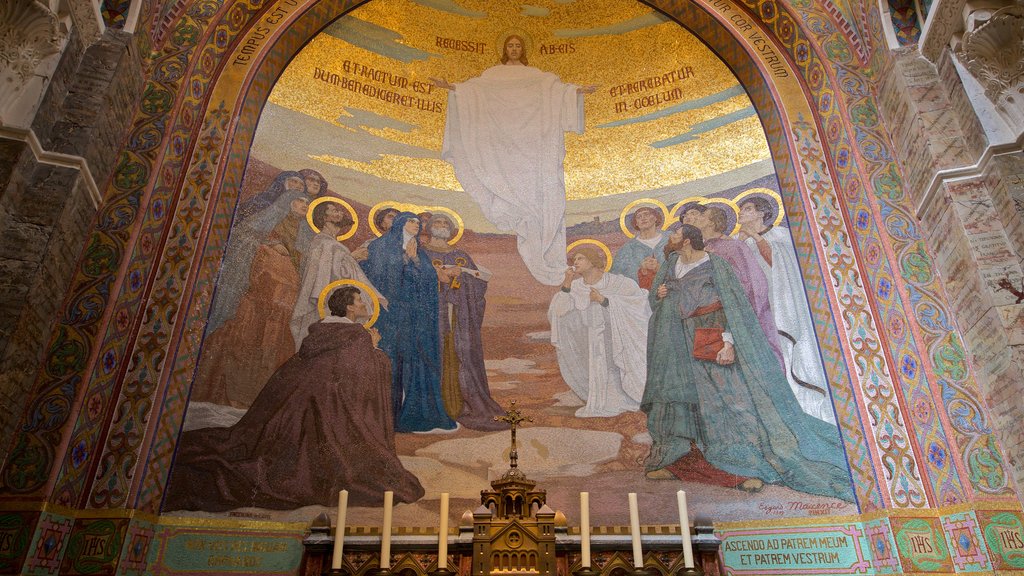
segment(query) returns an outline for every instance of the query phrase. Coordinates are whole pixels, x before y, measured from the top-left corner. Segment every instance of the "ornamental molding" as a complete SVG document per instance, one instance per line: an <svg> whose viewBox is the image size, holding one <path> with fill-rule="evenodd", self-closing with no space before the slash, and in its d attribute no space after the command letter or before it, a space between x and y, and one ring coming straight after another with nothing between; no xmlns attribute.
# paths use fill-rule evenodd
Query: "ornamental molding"
<svg viewBox="0 0 1024 576"><path fill-rule="evenodd" d="M6 0L0 3L0 83L0 88L4 91L17 90L31 78L44 59L60 51L62 40L58 18L46 5L36 0Z"/></svg>
<svg viewBox="0 0 1024 576"><path fill-rule="evenodd" d="M105 29L98 0L66 0L66 6L73 22L84 45L89 46L95 43L103 33Z"/></svg>
<svg viewBox="0 0 1024 576"><path fill-rule="evenodd" d="M1008 119L1020 121L1024 112L1024 5L1016 4L993 11L980 9L970 13L967 17L966 28L962 40L954 51L963 65L979 82L985 90L985 94Z"/></svg>
<svg viewBox="0 0 1024 576"><path fill-rule="evenodd" d="M921 53L925 58L934 63L938 62L942 54L955 34L962 30L964 18L963 14L966 0L935 0L929 13L918 45Z"/></svg>
<svg viewBox="0 0 1024 576"><path fill-rule="evenodd" d="M35 78L44 62L61 51L64 39L58 17L46 5L36 0L0 0L0 119L5 116L26 92L40 91L46 80L41 83Z"/></svg>

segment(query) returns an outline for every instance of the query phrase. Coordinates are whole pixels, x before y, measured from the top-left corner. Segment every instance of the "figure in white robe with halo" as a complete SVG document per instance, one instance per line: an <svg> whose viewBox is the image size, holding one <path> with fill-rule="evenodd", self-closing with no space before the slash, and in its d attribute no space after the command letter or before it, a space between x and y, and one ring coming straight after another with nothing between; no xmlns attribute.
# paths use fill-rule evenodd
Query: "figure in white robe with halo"
<svg viewBox="0 0 1024 576"><path fill-rule="evenodd" d="M557 75L528 66L523 38L513 35L505 40L501 64L487 69L478 77L456 84L433 78L434 86L449 89L448 110L441 158L453 165L459 184L479 205L486 218L500 230L517 234L519 253L534 278L544 284L554 286L561 282L565 266L565 236L564 131L583 133L583 94L594 92L595 86L580 87L562 82Z"/></svg>
<svg viewBox="0 0 1024 576"><path fill-rule="evenodd" d="M762 195L754 195L739 201L740 210L738 218L740 230L737 236L748 244L758 256L757 260L764 271L769 283L769 296L787 374L787 378L802 410L809 415L832 424L836 421L828 389L828 381L822 367L820 353L806 298L799 265L789 229L774 224L778 213L773 202Z"/></svg>
<svg viewBox="0 0 1024 576"><path fill-rule="evenodd" d="M375 290L349 249L336 238L344 229L355 223L339 202L327 201L314 207L311 218L320 231L311 239L303 265L299 293L294 306L290 326L297 353L308 333L310 327L321 319L318 302L322 291L332 282L343 279L356 280ZM365 304L372 310L372 302L366 294L361 292ZM386 299L381 298L382 306L386 305Z"/></svg>
<svg viewBox="0 0 1024 576"><path fill-rule="evenodd" d="M579 417L608 417L639 409L646 381L647 345L647 330L651 312L646 291L642 290L635 281L617 274L605 273L602 253L585 245L573 253L574 268L565 273L562 288L554 297L549 307L549 319L551 326L551 341L555 348L561 375L570 388L586 404L575 413Z"/></svg>

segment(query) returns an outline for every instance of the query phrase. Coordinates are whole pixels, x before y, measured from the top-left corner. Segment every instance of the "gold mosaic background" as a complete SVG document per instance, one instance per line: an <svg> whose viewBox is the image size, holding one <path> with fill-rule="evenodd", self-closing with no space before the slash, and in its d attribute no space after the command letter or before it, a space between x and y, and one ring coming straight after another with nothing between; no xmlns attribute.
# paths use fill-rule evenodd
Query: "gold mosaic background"
<svg viewBox="0 0 1024 576"><path fill-rule="evenodd" d="M413 196L410 200L440 202L459 208L465 198L450 166L440 159L448 92L428 84L431 77L461 82L498 63L501 41L511 32L527 37L529 64L577 85L598 85L597 92L586 96L586 130L583 135L567 134L565 169L567 197L571 201L663 189L709 178L707 193L751 180L751 164L770 165L768 145L750 102L729 69L693 35L642 4L623 0L549 1L531 5L477 0L382 0L362 6L321 32L289 65L272 91L270 103L295 113L287 122L261 123L253 156L282 169L314 168L322 171L331 183L348 181L350 190L373 188L375 198ZM407 107L361 94L345 87L356 81L415 100ZM623 95L623 85L675 73L685 77L661 86ZM348 153L340 142L357 135L371 138L370 155ZM570 201L569 222L583 213L604 213L604 203L573 207ZM689 133L690 141L657 147L657 143ZM316 142L302 139L306 121L319 125L310 135ZM454 41L477 52L452 48ZM685 108L669 115L663 112L674 107ZM763 166L753 177L766 175Z"/></svg>

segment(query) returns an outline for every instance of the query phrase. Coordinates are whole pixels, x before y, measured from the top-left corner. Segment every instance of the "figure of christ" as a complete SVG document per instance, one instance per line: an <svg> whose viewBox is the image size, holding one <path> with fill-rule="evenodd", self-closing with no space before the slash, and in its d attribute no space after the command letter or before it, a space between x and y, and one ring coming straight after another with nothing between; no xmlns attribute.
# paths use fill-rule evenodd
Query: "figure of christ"
<svg viewBox="0 0 1024 576"><path fill-rule="evenodd" d="M217 512L243 507L294 509L309 505L334 506L339 489L348 489L350 506L381 506L385 490L393 491L397 502L415 502L425 493L417 478L403 467L396 453L391 400L391 362L376 346L381 335L362 326L370 312L356 287L342 286L327 299L330 316L312 326L299 351L275 372L247 412L232 427L206 428L183 432L179 442L163 509Z"/></svg>
<svg viewBox="0 0 1024 576"><path fill-rule="evenodd" d="M309 203L304 194L291 197L288 210L255 248L248 273L246 285L230 318L207 336L191 400L248 409L274 371L296 351L296 345L288 325L300 286L299 270L304 260L296 245L298 230L306 225L304 219Z"/></svg>
<svg viewBox="0 0 1024 576"><path fill-rule="evenodd" d="M548 314L551 327L551 341L555 348L561 375L572 391L586 403L575 414L579 417L608 417L639 409L646 377L648 319L651 314L646 293L635 281L620 275L606 272L604 253L591 246L580 246L572 255L573 266L565 272L560 291L553 297Z"/></svg>
<svg viewBox="0 0 1024 576"><path fill-rule="evenodd" d="M486 70L478 77L456 84L432 78L434 85L449 90L448 109L441 157L453 165L459 183L479 205L486 218L500 230L517 234L519 253L534 278L545 285L558 286L564 273L565 236L564 131L583 132L583 94L595 91L597 86L580 87L562 82L557 75L529 67L523 38L513 35L504 40L502 62Z"/></svg>
<svg viewBox="0 0 1024 576"><path fill-rule="evenodd" d="M326 201L313 208L312 221L321 231L313 237L309 244L303 267L299 289L290 320L290 328L297 351L308 332L309 327L320 319L318 304L321 292L332 282L342 279L353 279L372 286L359 264L346 246L336 238L355 223L341 203ZM386 298L381 297L381 305L386 307L388 303Z"/></svg>
<svg viewBox="0 0 1024 576"><path fill-rule="evenodd" d="M482 338L482 327L486 303L485 297L491 275L489 271L477 265L468 253L448 244L457 229L454 223L445 213L435 213L428 223L430 239L424 247L438 275L439 302L438 327L442 344L442 397L448 414L463 426L477 430L501 430L504 426L494 418L505 413L491 396L484 361Z"/></svg>
<svg viewBox="0 0 1024 576"><path fill-rule="evenodd" d="M700 229L682 224L669 241L667 259L658 274L650 299L653 312L649 331L647 380L641 407L646 414L653 443L646 465L650 478L666 469L683 479L717 483L754 491L765 483L782 485L802 492L853 501L851 482L837 428L803 413L770 349L743 287L732 266L722 258L705 250ZM718 335L709 355L707 334Z"/></svg>
<svg viewBox="0 0 1024 576"><path fill-rule="evenodd" d="M629 220L630 226L635 232L635 236L628 241L616 252L610 272L625 276L636 281L642 289L650 290L655 275L660 266L660 261L663 257L663 251L668 239L668 234L663 231L664 215L661 210L647 206L642 206L635 211Z"/></svg>
<svg viewBox="0 0 1024 576"><path fill-rule="evenodd" d="M768 280L771 306L778 331L787 378L802 409L810 415L830 423L835 423L834 411L830 401L827 380L822 367L819 348L804 291L801 272L789 228L774 225L776 214L772 202L761 196L752 196L741 201L738 220L740 225L738 237L752 247L758 256L758 260Z"/></svg>
<svg viewBox="0 0 1024 576"><path fill-rule="evenodd" d="M381 311L377 324L382 336L381 347L391 359L393 378L392 397L396 422L395 427L397 432L420 432L455 429L456 424L445 411L441 395L441 363L438 324L439 302L437 273L429 257L419 243L419 221L415 214L404 211L395 217L393 224L386 234L368 246L369 257L360 263L369 281L390 304L387 310Z"/></svg>
<svg viewBox="0 0 1024 576"><path fill-rule="evenodd" d="M740 281L762 327L763 334L779 365L780 369L785 370L777 328L771 308L770 291L767 278L759 265L756 254L743 242L728 236L728 220L724 211L716 206L709 206L692 203L685 205L680 214L680 222L697 227L702 232L703 241L707 251L724 259L730 264Z"/></svg>

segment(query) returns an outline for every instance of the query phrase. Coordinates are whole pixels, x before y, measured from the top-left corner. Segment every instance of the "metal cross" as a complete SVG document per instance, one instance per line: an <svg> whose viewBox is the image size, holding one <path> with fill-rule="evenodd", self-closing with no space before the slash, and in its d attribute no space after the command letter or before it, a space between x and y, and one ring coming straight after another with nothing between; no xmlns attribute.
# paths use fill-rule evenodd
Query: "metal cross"
<svg viewBox="0 0 1024 576"><path fill-rule="evenodd" d="M511 405L504 416L495 416L493 420L505 422L511 426L511 439L510 468L517 468L517 462L518 458L516 438L516 431L519 424L525 421L529 422L533 422L532 417L524 416L521 411L516 408L516 400L512 400Z"/></svg>

